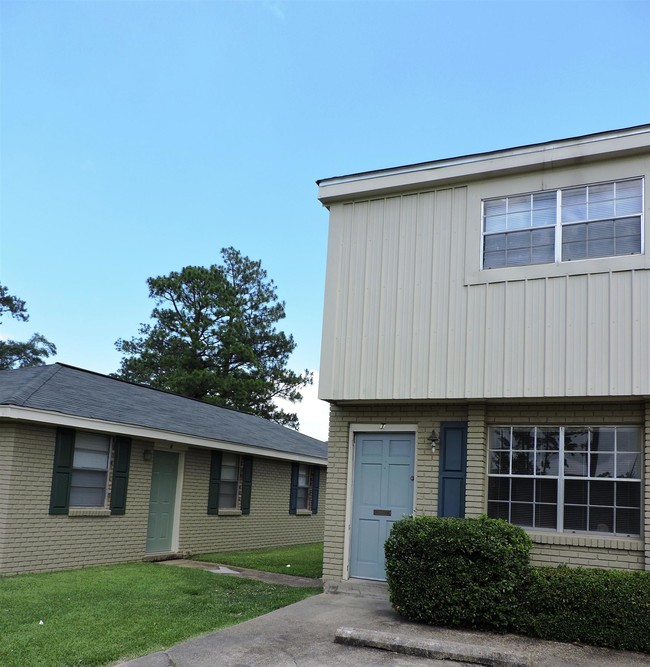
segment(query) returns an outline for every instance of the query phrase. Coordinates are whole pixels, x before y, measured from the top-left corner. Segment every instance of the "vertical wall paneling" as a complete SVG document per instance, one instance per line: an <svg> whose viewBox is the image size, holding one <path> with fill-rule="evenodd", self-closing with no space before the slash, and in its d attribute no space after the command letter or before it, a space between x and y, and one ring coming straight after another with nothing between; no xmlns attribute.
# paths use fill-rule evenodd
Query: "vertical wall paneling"
<svg viewBox="0 0 650 667"><path fill-rule="evenodd" d="M544 351L545 378L544 385L544 396L563 395L565 378L565 361L566 353L565 338L566 300L566 277L548 278L546 284L545 329L546 333Z"/></svg>
<svg viewBox="0 0 650 667"><path fill-rule="evenodd" d="M433 262L433 247L436 221L434 219L435 193L420 193L418 200L416 234L415 263L414 270L415 276L413 302L413 339L411 367L412 371L411 378L410 395L415 396L424 389L428 387L431 347L429 343L431 336L431 317L432 287L434 267Z"/></svg>
<svg viewBox="0 0 650 667"><path fill-rule="evenodd" d="M591 274L589 278L588 301L587 362L587 385L588 393L594 395L607 394L609 387L610 350L609 349L610 307L610 274Z"/></svg>
<svg viewBox="0 0 650 667"><path fill-rule="evenodd" d="M507 284L505 295L505 325L503 343L503 350L504 358L502 396L515 397L524 396L524 358L525 324L524 310L522 306L525 302L525 293L526 285L525 280Z"/></svg>
<svg viewBox="0 0 650 667"><path fill-rule="evenodd" d="M610 275L611 279L611 307L610 324L611 336L610 345L609 394L618 395L627 393L626 389L632 385L632 364L629 352L633 348L632 325L628 315L632 310L632 284L633 274L629 272L617 272Z"/></svg>
<svg viewBox="0 0 650 667"><path fill-rule="evenodd" d="M566 353L566 394L574 396L586 395L587 386L587 346L588 278L585 274L571 277L567 282L566 321L566 333L565 337Z"/></svg>
<svg viewBox="0 0 650 667"><path fill-rule="evenodd" d="M453 192L450 257L456 265L454 270L449 270L449 293L447 313L448 323L448 333L446 357L446 369L445 397L458 396L464 389L465 364L466 314L467 293L463 280L465 256L466 232L465 220L467 215L467 187L454 188ZM481 222L480 218L477 222L479 230Z"/></svg>
<svg viewBox="0 0 650 667"><path fill-rule="evenodd" d="M526 281L526 291L524 308L525 328L524 381L524 396L543 396L544 383L544 356L546 332L543 324L545 311L546 281L538 279Z"/></svg>
<svg viewBox="0 0 650 667"><path fill-rule="evenodd" d="M502 395L503 389L505 319L504 317L507 283L496 283L488 286L486 298L485 319L485 328L484 335L485 339L484 366L484 384L480 395L488 397Z"/></svg>

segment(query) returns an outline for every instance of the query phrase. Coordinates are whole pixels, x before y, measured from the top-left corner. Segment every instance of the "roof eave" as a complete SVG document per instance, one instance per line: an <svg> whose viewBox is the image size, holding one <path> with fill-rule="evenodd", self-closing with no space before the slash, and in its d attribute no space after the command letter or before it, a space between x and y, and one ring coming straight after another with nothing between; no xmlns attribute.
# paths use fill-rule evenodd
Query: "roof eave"
<svg viewBox="0 0 650 667"><path fill-rule="evenodd" d="M0 419L7 419L38 424L67 427L126 436L138 439L213 449L222 449L240 454L246 454L279 460L294 461L323 466L327 466L327 458L280 451L257 446L195 436L141 426L77 416L50 411L11 405L0 405Z"/></svg>
<svg viewBox="0 0 650 667"><path fill-rule="evenodd" d="M637 127L508 149L381 170L372 171L320 180L318 198L324 205L347 200L388 195L397 191L418 190L497 176L507 173L514 173L614 158L620 155L632 155L649 151L650 145L650 124Z"/></svg>

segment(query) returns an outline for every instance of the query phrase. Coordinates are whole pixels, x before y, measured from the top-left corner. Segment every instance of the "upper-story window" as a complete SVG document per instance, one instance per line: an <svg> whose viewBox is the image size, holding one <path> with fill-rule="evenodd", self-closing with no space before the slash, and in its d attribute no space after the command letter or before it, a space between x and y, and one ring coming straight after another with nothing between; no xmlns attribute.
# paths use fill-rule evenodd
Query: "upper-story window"
<svg viewBox="0 0 650 667"><path fill-rule="evenodd" d="M643 178L624 180L483 200L483 269L519 266L642 253L643 193Z"/></svg>

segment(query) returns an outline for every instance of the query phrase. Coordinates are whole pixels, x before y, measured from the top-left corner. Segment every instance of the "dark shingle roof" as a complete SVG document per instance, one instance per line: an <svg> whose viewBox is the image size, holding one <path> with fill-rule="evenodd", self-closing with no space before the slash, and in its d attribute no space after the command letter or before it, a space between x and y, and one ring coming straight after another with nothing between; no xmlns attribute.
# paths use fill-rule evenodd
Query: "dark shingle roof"
<svg viewBox="0 0 650 667"><path fill-rule="evenodd" d="M0 405L11 405L154 429L279 452L327 459L327 445L323 442L256 416L220 407L174 394L127 382L75 367L57 363L52 365L0 371Z"/></svg>

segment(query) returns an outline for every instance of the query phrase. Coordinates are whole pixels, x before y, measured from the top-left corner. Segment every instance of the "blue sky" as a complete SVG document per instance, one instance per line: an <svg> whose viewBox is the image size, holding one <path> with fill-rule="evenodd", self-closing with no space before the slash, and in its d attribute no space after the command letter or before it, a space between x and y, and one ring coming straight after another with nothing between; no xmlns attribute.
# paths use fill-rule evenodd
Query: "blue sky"
<svg viewBox="0 0 650 667"><path fill-rule="evenodd" d="M650 122L650 2L462 2L382 2L58 1L0 0L0 282L27 302L30 322L2 321L1 336L24 339L37 330L58 345L57 360L108 374L120 365L115 340L134 336L154 306L147 296L146 279L188 266L218 262L220 248L231 245L264 264L288 310L283 326L297 341L292 367L318 369L327 238L327 213L317 201L315 179L581 135ZM301 417L306 431L324 438L324 412L310 395Z"/></svg>

